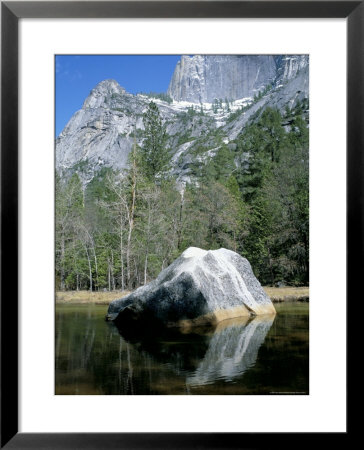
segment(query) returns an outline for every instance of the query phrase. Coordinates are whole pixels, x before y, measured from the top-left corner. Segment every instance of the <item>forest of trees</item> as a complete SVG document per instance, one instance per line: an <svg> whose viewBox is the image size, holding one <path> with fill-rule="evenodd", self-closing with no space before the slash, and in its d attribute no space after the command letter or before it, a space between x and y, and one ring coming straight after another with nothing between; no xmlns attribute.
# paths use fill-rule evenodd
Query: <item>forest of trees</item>
<svg viewBox="0 0 364 450"><path fill-rule="evenodd" d="M252 123L244 129L233 145L221 144L213 156L195 161L191 168L193 181L182 190L170 174L171 151L166 147L167 137L165 127L155 103L151 102L144 116L144 139L141 147L134 143L129 159L128 168L121 172L108 168L101 169L87 185L83 185L77 173L65 179L56 174L56 288L62 290L98 290L133 289L152 280L189 246L213 249L224 247L235 251L248 258L259 281L265 285L307 285L309 269L309 227L308 126L305 116L309 104L305 101L284 112L268 108Z"/></svg>

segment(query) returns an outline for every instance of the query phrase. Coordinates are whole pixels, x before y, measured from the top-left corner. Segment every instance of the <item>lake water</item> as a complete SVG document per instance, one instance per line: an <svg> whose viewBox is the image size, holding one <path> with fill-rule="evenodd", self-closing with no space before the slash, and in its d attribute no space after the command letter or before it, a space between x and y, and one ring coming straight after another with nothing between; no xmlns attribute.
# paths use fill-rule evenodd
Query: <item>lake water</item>
<svg viewBox="0 0 364 450"><path fill-rule="evenodd" d="M214 394L309 394L309 303L275 304L277 312L276 317L258 317L252 320L244 318L223 321L215 328L194 329L192 333L167 332L156 334L147 332L143 335L126 335L113 324L104 320L108 306L86 305L56 305L55 374L55 393L63 395L174 394Z"/></svg>

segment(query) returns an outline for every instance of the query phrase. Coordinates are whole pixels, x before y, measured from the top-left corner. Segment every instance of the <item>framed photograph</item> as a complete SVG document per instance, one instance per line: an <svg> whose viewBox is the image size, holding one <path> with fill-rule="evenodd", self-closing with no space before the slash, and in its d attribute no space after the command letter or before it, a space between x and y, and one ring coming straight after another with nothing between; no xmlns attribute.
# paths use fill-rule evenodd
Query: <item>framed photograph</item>
<svg viewBox="0 0 364 450"><path fill-rule="evenodd" d="M347 303L356 292L362 269L362 188L363 2L330 1L254 2L125 1L105 2L6 2L1 4L1 417L1 446L7 448L165 448L238 448L258 446L274 438L290 446L299 433L303 441L333 433L347 440Z"/></svg>

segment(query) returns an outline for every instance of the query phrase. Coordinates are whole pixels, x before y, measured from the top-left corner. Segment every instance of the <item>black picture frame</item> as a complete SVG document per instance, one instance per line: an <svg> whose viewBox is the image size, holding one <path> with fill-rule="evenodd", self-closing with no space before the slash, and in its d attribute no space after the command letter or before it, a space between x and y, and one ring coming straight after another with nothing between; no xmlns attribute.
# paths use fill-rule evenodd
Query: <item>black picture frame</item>
<svg viewBox="0 0 364 450"><path fill-rule="evenodd" d="M296 433L18 433L18 309L17 300L18 272L18 51L18 20L24 18L238 18L347 18L347 179L347 310L349 314L349 300L355 301L364 270L363 255L363 216L364 188L362 178L363 171L364 115L364 1L239 1L137 1L51 2L43 1L33 2L9 1L1 2L1 261L1 448L12 449L99 449L174 448L178 449L207 448L259 448L277 441L281 447L305 445L313 438L316 445L327 444L327 435L323 433L303 433L298 437ZM335 443L345 445L352 434L347 412L347 433L335 433ZM347 344L348 353L352 347Z"/></svg>

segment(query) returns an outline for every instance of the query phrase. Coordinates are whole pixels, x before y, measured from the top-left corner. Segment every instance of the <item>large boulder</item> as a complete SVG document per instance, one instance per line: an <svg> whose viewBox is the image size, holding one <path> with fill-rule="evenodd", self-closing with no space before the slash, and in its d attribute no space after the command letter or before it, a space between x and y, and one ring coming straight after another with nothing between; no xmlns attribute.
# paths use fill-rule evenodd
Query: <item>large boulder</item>
<svg viewBox="0 0 364 450"><path fill-rule="evenodd" d="M188 327L198 325L213 324L229 318L244 316L253 316L265 314L275 314L275 309L270 299L265 293L252 271L250 264L247 259L232 251L225 249L207 251L198 248L190 247L168 267L162 271L156 279L148 284L139 288L127 296L110 303L108 310L107 319L112 320L123 326L150 325L154 323L170 326Z"/></svg>

